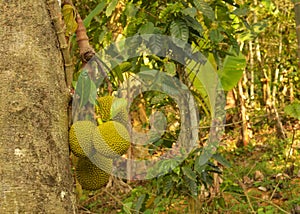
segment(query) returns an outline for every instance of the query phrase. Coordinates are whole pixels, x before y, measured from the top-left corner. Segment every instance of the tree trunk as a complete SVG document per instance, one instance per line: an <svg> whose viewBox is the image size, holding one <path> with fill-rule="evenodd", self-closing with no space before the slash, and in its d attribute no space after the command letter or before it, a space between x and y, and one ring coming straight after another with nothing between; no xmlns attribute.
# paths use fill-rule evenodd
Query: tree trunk
<svg viewBox="0 0 300 214"><path fill-rule="evenodd" d="M67 114L68 102L68 95L65 80L62 56L58 46L57 37L51 22L45 1L32 0L28 1L0 1L0 21L1 25L0 34L0 114L0 213L69 213L75 213L75 198L73 194L73 181L70 168L68 142L68 118Z"/></svg>

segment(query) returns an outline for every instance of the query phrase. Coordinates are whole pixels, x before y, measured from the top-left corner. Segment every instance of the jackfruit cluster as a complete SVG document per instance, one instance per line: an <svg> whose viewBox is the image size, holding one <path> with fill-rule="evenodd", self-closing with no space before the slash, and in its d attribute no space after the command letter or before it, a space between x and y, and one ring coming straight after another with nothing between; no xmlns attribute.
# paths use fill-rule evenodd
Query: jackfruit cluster
<svg viewBox="0 0 300 214"><path fill-rule="evenodd" d="M70 147L73 154L79 158L76 167L76 177L83 189L92 190L98 189L105 185L108 181L109 175L112 171L113 159L126 153L130 145L130 137L126 126L128 122L128 116L126 108L123 101L119 108L119 99L112 96L106 96L97 99L97 104L95 108L96 115L100 117L102 122L97 127L92 121L76 121L71 127L69 134ZM112 108L116 109L116 111L112 113Z"/></svg>
<svg viewBox="0 0 300 214"><path fill-rule="evenodd" d="M107 184L109 179L109 173L101 169L92 162L87 158L79 158L79 159L76 166L76 177L82 188L88 190L95 190L99 189ZM112 167L112 162L110 166L109 162L107 167L111 167L110 171Z"/></svg>

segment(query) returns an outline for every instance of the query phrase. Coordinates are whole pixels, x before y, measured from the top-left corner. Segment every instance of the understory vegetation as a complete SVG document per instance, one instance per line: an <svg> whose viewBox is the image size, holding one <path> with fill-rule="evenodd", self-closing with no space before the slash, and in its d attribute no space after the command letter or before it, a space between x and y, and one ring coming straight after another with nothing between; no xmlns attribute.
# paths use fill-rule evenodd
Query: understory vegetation
<svg viewBox="0 0 300 214"><path fill-rule="evenodd" d="M128 179L112 176L107 186L95 191L77 189L79 213L228 213L256 213L260 214L283 213L300 213L300 77L298 69L296 22L293 2L286 0L264 0L260 1L238 0L182 0L178 1L166 0L151 1L141 0L73 0L74 7L80 15L86 28L90 43L96 53L101 53L112 44L134 36L149 34L149 47L161 48L164 44L153 35L166 35L190 45L192 58L184 64L178 62L186 46L176 40L172 40L173 52L163 56L142 54L129 58L111 50L121 62L116 66L111 66L100 86L91 78L87 85L97 90L98 97L114 94L132 77L138 76L150 81L156 76L147 75L147 71L158 71L180 81L193 96L199 119L197 145L183 161L178 161L175 157L162 161L151 170L139 173L127 172ZM148 134L147 145L132 145L124 157L139 160L153 160L173 151L182 152L179 147L185 144L179 134L185 124L193 124L194 117L189 118L181 113L181 106L173 93L177 89L174 82L166 82L164 91L153 90L132 92L135 96L129 107L130 124L135 133ZM78 88L84 64L80 58L75 36L70 33L69 37L71 55L76 69L73 80L74 89ZM223 96L217 108L205 83L212 73L220 79L222 93L213 97ZM89 93L81 92L80 96L85 105L94 105ZM129 43L125 53L129 55L140 48L138 43ZM195 66L202 72L207 72L207 78L194 73ZM64 18L67 24L72 22L72 15ZM217 151L205 150L211 143ZM192 106L185 105L186 111L193 112ZM152 129L165 131L162 133L151 133ZM137 139L137 134L131 134L131 138ZM222 128L216 131L214 124ZM145 174L145 179L138 179ZM157 176L150 175L157 172Z"/></svg>

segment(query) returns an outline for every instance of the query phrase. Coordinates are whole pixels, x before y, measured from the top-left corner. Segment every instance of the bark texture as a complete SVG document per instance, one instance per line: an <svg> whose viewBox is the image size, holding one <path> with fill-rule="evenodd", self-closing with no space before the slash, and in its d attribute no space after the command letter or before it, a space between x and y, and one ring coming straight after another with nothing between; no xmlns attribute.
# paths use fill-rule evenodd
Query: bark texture
<svg viewBox="0 0 300 214"><path fill-rule="evenodd" d="M63 62L56 35L47 9L45 0L32 0L28 1L18 0L9 1L3 0L0 3L0 96L0 213L69 213L75 213L75 198L73 194L73 181L70 167L68 141L68 118L67 113L68 97L63 68Z"/></svg>

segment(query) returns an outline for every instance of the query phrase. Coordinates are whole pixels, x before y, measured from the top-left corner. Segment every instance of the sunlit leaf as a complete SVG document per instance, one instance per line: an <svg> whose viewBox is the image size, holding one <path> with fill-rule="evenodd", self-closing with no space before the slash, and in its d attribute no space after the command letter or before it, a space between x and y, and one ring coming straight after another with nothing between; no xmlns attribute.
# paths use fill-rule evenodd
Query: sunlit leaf
<svg viewBox="0 0 300 214"><path fill-rule="evenodd" d="M107 7L106 11L105 12L107 17L111 16L112 13L115 9L117 5L118 1L119 0L112 0Z"/></svg>
<svg viewBox="0 0 300 214"><path fill-rule="evenodd" d="M223 68L218 72L222 85L222 86L225 91L229 91L230 90L237 85L238 82L241 78L246 65L246 60L244 56L240 53L239 55L227 55L225 59L223 64Z"/></svg>
<svg viewBox="0 0 300 214"><path fill-rule="evenodd" d="M76 12L72 5L66 4L65 4L62 9L62 13L64 18L64 22L66 26L66 36L70 36L76 32L78 25L76 21Z"/></svg>
<svg viewBox="0 0 300 214"><path fill-rule="evenodd" d="M123 203L123 209L126 214L132 214L131 209L133 202L126 202L128 203Z"/></svg>

